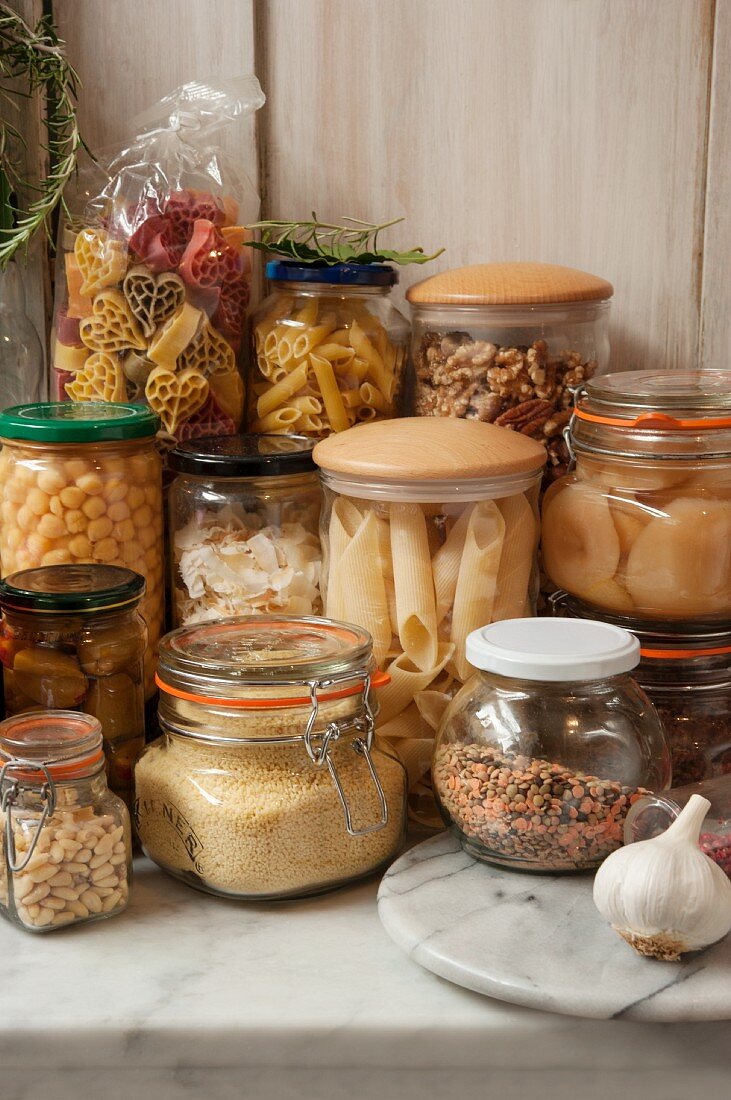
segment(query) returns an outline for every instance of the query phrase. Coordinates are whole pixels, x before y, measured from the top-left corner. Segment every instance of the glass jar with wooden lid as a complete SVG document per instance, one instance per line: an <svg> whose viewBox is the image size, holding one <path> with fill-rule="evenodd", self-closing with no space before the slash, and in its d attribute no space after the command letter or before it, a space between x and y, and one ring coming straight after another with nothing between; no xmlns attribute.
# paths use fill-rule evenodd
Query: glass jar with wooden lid
<svg viewBox="0 0 731 1100"><path fill-rule="evenodd" d="M731 370L644 371L615 373L589 381L578 396L569 434L576 467L548 490L543 503L543 565L551 581L596 609L618 612L639 624L672 621L680 623L726 622L731 619Z"/></svg>
<svg viewBox="0 0 731 1100"><path fill-rule="evenodd" d="M514 262L478 264L435 274L412 286L406 294L412 310L412 357L415 374L412 411L417 415L467 418L505 426L542 441L548 449L548 477L559 477L567 468L569 457L561 434L569 419L572 389L609 366L608 321L613 288L606 280L579 270L551 264Z"/></svg>
<svg viewBox="0 0 731 1100"><path fill-rule="evenodd" d="M433 733L447 700L472 672L464 645L469 632L494 620L534 614L537 585L536 553L538 533L537 501L546 452L536 441L492 425L466 420L405 418L360 426L317 444L313 457L320 468L324 494L321 530L323 553L322 595L328 616L355 623L371 633L376 664L390 673L391 681L380 693L379 735L398 747L409 769L412 794L428 774Z"/></svg>

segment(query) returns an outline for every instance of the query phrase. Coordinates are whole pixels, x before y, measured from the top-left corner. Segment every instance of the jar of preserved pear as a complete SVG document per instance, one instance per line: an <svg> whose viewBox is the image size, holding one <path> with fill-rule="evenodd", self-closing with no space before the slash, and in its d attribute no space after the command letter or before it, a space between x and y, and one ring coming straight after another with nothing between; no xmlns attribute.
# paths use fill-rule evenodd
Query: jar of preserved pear
<svg viewBox="0 0 731 1100"><path fill-rule="evenodd" d="M0 581L0 607L3 616L0 646L6 716L47 708L83 711L97 718L101 725L110 787L131 806L133 791L133 768L144 744L144 658L148 631L139 610L145 589L144 579L137 573L113 565L55 565L17 572Z"/></svg>
<svg viewBox="0 0 731 1100"><path fill-rule="evenodd" d="M162 475L161 460L154 443L160 421L146 406L95 402L81 403L53 402L18 406L0 412L0 472L2 524L0 531L0 557L3 576L31 568L63 564L104 564L130 568L144 577L147 587L140 609L148 628L148 646L145 656L145 697L153 696L157 644L163 627L164 601Z"/></svg>
<svg viewBox="0 0 731 1100"><path fill-rule="evenodd" d="M100 723L94 716L74 712L42 710L9 718L0 724L0 817L2 853L0 860L0 913L29 932L41 933L119 915L128 905L132 865L130 819L126 805L107 788Z"/></svg>

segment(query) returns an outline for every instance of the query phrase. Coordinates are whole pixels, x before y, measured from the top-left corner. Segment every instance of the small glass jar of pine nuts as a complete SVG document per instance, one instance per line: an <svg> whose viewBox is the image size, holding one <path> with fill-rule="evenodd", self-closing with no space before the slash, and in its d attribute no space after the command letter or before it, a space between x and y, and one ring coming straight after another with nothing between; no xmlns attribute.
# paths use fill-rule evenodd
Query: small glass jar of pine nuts
<svg viewBox="0 0 731 1100"><path fill-rule="evenodd" d="M346 263L329 265L278 260L268 263L266 272L273 289L252 320L253 345L247 389L247 430L254 433L300 434L319 439L365 421L385 419L403 414L409 323L390 301L391 288L398 282L398 273L390 265Z"/></svg>
<svg viewBox="0 0 731 1100"><path fill-rule="evenodd" d="M146 592L139 609L148 626L148 645L145 656L145 697L153 696L156 651L163 624L164 600L162 476L161 460L154 443L159 419L145 406L93 402L87 403L53 402L11 407L0 414L0 474L1 496L0 557L3 577L23 569L71 563L98 563L128 567L145 577Z"/></svg>
<svg viewBox="0 0 731 1100"><path fill-rule="evenodd" d="M2 857L0 861L0 911L9 919L30 932L43 932L118 915L128 904L131 870L131 837L129 812L123 802L107 788L100 722L92 716L69 711L39 711L0 722L0 825L2 829Z"/></svg>

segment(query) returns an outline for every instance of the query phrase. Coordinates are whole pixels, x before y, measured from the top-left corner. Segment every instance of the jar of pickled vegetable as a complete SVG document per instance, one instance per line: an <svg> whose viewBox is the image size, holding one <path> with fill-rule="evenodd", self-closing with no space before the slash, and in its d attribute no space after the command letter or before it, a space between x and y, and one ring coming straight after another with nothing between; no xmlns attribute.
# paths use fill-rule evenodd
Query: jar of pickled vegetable
<svg viewBox="0 0 731 1100"><path fill-rule="evenodd" d="M0 913L30 932L44 932L79 923L86 923L117 915L127 907L132 867L130 819L126 805L106 787L101 727L96 717L72 712L44 710L7 719L0 726L0 816L2 855L0 859Z"/></svg>
<svg viewBox="0 0 731 1100"><path fill-rule="evenodd" d="M131 806L133 789L132 768L144 745L144 657L148 632L138 609L144 594L144 578L128 569L103 565L57 565L18 572L0 581L0 605L3 615L0 651L3 667L5 709L8 716L43 707L65 710L76 708L96 717L101 724L110 787Z"/></svg>
<svg viewBox="0 0 731 1100"><path fill-rule="evenodd" d="M171 560L174 625L181 625L248 614L276 614L309 615L321 612L319 585L321 557L319 537L320 487L312 454L313 440L301 436L255 435L201 438L181 444L169 455L169 466L177 475L169 490Z"/></svg>
<svg viewBox="0 0 731 1100"><path fill-rule="evenodd" d="M0 555L3 576L41 566L94 563L127 567L144 576L147 588L139 608L148 626L148 646L145 656L145 697L154 695L155 654L164 618L162 467L154 442L159 420L147 407L94 402L79 404L57 402L17 406L0 413L0 484L2 488Z"/></svg>
<svg viewBox="0 0 731 1100"><path fill-rule="evenodd" d="M543 564L550 581L596 609L618 612L637 621L693 621L697 623L731 619L731 370L627 372L591 379L578 396L569 437L576 459L575 469L550 488L544 499L542 517Z"/></svg>
<svg viewBox="0 0 731 1100"><path fill-rule="evenodd" d="M403 840L405 817L405 773L400 761L373 740L378 678L367 633L352 626L323 619L252 616L180 628L161 640L159 675L161 737L148 745L136 766L135 819L145 854L176 878L209 893L252 900L301 896L334 888L382 868L395 856Z"/></svg>
<svg viewBox="0 0 731 1100"><path fill-rule="evenodd" d="M320 438L358 423L400 415L404 398L404 374L409 333L409 323L390 301L391 288L398 282L398 274L391 266L382 264L337 264L329 266L278 260L268 263L266 272L273 289L252 320L253 344L247 393L247 430L259 433L297 433Z"/></svg>

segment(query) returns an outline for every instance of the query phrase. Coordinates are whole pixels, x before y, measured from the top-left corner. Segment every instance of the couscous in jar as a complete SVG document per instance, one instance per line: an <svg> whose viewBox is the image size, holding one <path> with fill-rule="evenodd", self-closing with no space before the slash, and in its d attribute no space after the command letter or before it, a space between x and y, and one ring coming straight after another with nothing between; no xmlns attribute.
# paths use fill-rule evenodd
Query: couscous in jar
<svg viewBox="0 0 731 1100"><path fill-rule="evenodd" d="M162 868L195 888L219 895L252 900L292 897L329 890L378 870L389 862L402 844L405 820L406 778L401 762L373 744L374 706L371 689L377 684L369 634L355 627L323 619L254 616L178 629L162 640L159 673L161 738L147 747L136 767L136 822L145 853Z"/></svg>

